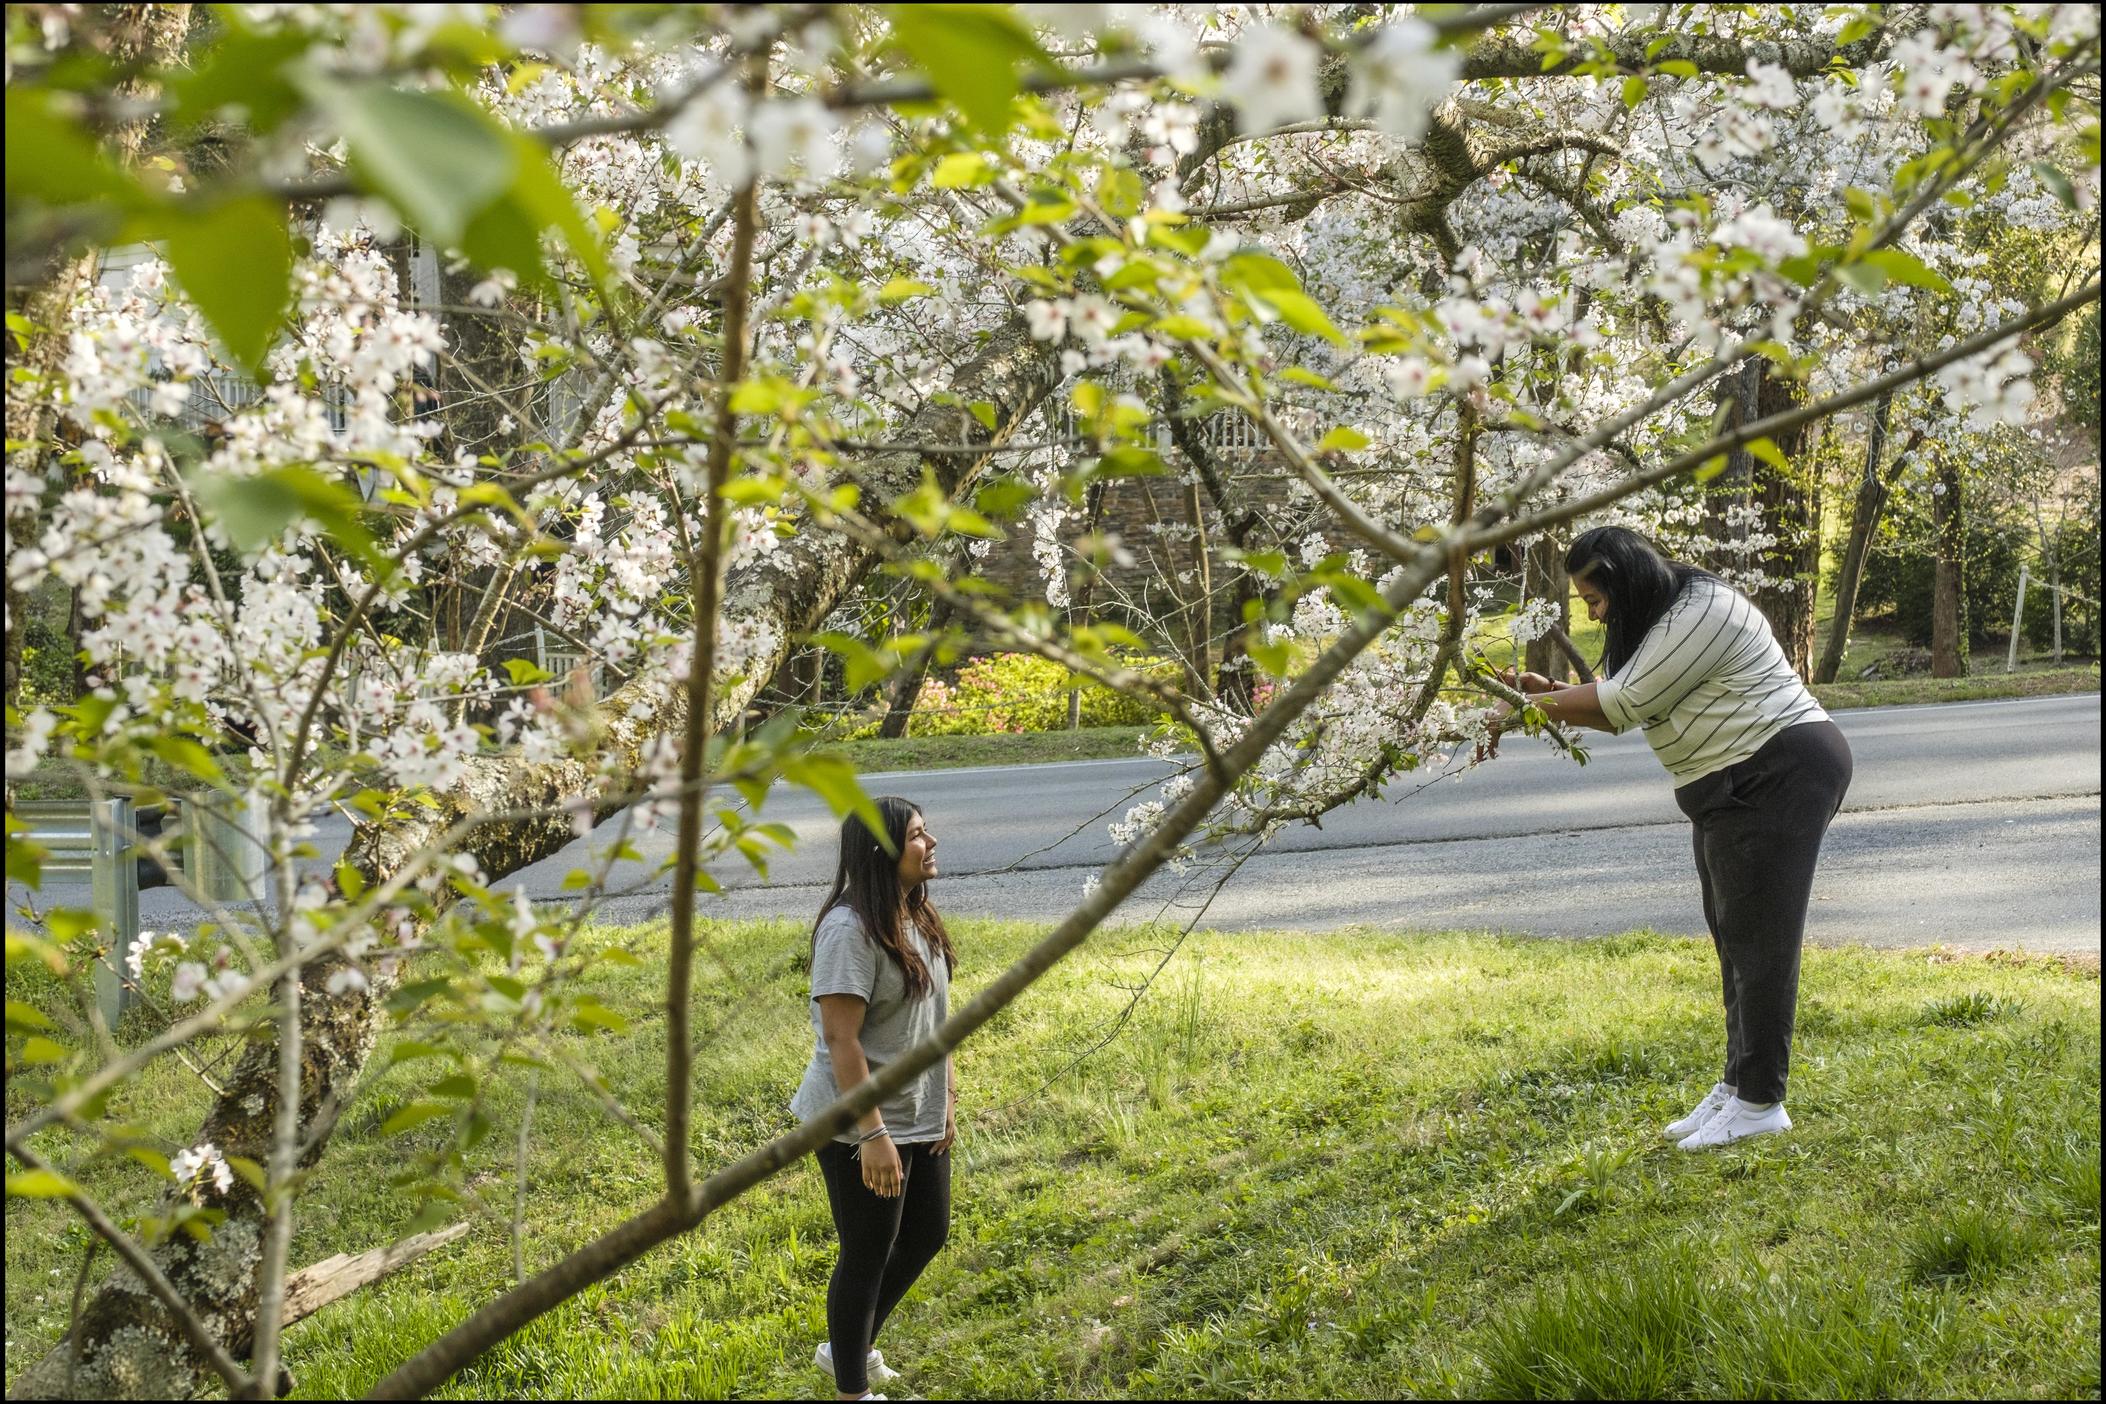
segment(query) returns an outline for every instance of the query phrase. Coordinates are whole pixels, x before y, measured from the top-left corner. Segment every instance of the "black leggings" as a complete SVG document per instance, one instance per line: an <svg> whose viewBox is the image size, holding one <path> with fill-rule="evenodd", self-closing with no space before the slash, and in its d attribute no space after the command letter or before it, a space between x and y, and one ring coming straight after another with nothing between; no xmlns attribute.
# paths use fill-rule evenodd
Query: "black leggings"
<svg viewBox="0 0 2106 1404"><path fill-rule="evenodd" d="M1852 777L1852 754L1838 727L1826 720L1787 727L1747 760L1677 788L1676 801L1691 821L1704 910L1721 965L1727 1036L1724 1080L1746 1102L1783 1101L1787 1083L1805 921L1821 842Z"/></svg>
<svg viewBox="0 0 2106 1404"><path fill-rule="evenodd" d="M861 1164L850 1145L830 1141L815 1153L826 1184L830 1206L840 1242L840 1253L827 1296L828 1325L838 1392L858 1395L868 1390L866 1358L877 1335L901 1299L946 1242L950 1217L951 1154L932 1154L932 1142L898 1146L904 1183L900 1197L882 1198L863 1185Z"/></svg>

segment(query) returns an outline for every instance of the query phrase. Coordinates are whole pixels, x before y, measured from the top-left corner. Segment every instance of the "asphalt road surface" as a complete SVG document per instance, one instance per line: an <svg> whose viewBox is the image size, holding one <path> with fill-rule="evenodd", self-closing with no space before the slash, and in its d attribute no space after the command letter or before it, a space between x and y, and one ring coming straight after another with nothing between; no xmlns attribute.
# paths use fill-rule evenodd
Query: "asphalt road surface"
<svg viewBox="0 0 2106 1404"><path fill-rule="evenodd" d="M1584 769L1528 738L1510 737L1497 761L1456 775L1404 777L1381 801L1365 801L1281 834L1222 885L1219 866L1159 876L1126 902L1116 921L1189 920L1220 929L1324 929L1360 923L1390 929L1463 929L1580 937L1647 928L1673 933L1703 933L1687 823L1674 805L1669 780L1638 734L1596 737ZM1835 714L1855 753L1855 781L1825 844L1809 924L1810 940L1898 947L1935 945L2098 954L2100 947L2100 695L1852 710ZM946 913L1054 921L1079 900L1085 879L1116 855L1105 822L1153 791L1170 767L1139 759L869 775L866 789L914 799L939 839L936 898ZM796 830L798 849L775 859L765 881L735 858L717 867L726 892L701 904L704 915L811 917L833 871L837 824L813 796L779 787L763 814ZM655 870L672 846L671 825L659 833L628 834L645 859L614 864L603 912L612 920L641 920L666 911L668 881ZM575 900L562 881L625 828L619 815L579 844L500 883L539 900ZM161 889L141 895L143 925L179 925L195 916L175 894ZM340 820L324 820L321 847L338 849L349 831Z"/></svg>

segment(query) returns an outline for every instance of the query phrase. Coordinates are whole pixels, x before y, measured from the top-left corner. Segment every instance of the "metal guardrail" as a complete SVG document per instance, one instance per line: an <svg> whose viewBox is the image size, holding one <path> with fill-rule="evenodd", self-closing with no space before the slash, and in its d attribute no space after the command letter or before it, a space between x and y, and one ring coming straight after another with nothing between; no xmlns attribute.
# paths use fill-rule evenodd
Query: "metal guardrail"
<svg viewBox="0 0 2106 1404"><path fill-rule="evenodd" d="M18 802L10 811L29 827L23 837L45 852L41 870L47 876L88 877L91 889L91 905L108 946L93 968L96 998L106 1023L113 1028L137 996L118 968L139 935L139 892L170 884L171 876L151 855L141 852L141 840L159 840L174 823L176 840L166 849L189 889L209 901L248 901L262 896L267 854L260 837L264 821L261 798L254 795L243 805L207 802L197 797L172 797L168 804L142 808L123 796L99 801Z"/></svg>

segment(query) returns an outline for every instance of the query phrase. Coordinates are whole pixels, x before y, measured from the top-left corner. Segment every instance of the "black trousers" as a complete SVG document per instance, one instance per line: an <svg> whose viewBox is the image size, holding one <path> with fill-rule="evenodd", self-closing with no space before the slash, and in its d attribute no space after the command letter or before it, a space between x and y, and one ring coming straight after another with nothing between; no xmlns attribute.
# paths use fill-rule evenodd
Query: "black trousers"
<svg viewBox="0 0 2106 1404"><path fill-rule="evenodd" d="M890 1314L947 1240L950 1218L951 1154L933 1155L931 1142L898 1146L903 1174L902 1195L891 1199L874 1194L863 1183L861 1166L852 1146L831 1141L815 1152L825 1183L841 1250L828 1290L827 1311L837 1388L840 1393L860 1394L868 1390L866 1355Z"/></svg>
<svg viewBox="0 0 2106 1404"><path fill-rule="evenodd" d="M1846 792L1852 775L1851 751L1837 726L1826 720L1787 727L1747 760L1677 788L1676 802L1691 821L1705 915L1721 964L1727 1035L1724 1081L1746 1102L1783 1101L1787 1082L1806 915L1821 841Z"/></svg>

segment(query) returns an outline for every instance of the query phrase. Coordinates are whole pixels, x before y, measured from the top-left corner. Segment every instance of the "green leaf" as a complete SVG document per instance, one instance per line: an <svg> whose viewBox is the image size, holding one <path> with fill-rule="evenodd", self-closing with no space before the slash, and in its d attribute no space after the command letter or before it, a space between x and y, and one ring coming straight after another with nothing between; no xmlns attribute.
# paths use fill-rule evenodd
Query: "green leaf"
<svg viewBox="0 0 2106 1404"><path fill-rule="evenodd" d="M46 93L10 84L5 94L5 187L9 203L25 198L51 205L102 204L115 212L145 206L159 199L106 159L98 143L74 122L53 112Z"/></svg>
<svg viewBox="0 0 2106 1404"><path fill-rule="evenodd" d="M39 1169L18 1173L9 1173L6 1178L6 1194L10 1197L37 1198L67 1198L81 1194L78 1186L71 1180L51 1170Z"/></svg>
<svg viewBox="0 0 2106 1404"><path fill-rule="evenodd" d="M991 183L997 174L996 169L980 152L949 153L938 162L931 176L931 185L937 189L956 189L971 188Z"/></svg>
<svg viewBox="0 0 2106 1404"><path fill-rule="evenodd" d="M1074 200L1056 191L1034 191L1024 207L1013 215L1019 225L1034 226L1058 223L1072 217L1078 208Z"/></svg>
<svg viewBox="0 0 2106 1404"><path fill-rule="evenodd" d="M1292 646L1283 642L1251 642L1246 645L1246 652L1263 671L1274 678L1285 679L1293 657Z"/></svg>
<svg viewBox="0 0 2106 1404"><path fill-rule="evenodd" d="M19 1062L31 1066L42 1066L62 1062L68 1056L65 1048L53 1040L40 1036L32 1036L26 1039L18 1056Z"/></svg>
<svg viewBox="0 0 2106 1404"><path fill-rule="evenodd" d="M1925 287L1943 293L1953 292L1952 285L1944 276L1925 264L1917 256L1898 249L1887 248L1873 251L1864 255L1861 261L1865 264L1877 267L1888 281L1909 286Z"/></svg>
<svg viewBox="0 0 2106 1404"><path fill-rule="evenodd" d="M389 1068L402 1063L438 1056L449 1056L448 1050L440 1046L416 1041L404 1041L393 1046L390 1053Z"/></svg>
<svg viewBox="0 0 2106 1404"><path fill-rule="evenodd" d="M1091 480L1159 476L1169 471L1159 454L1152 450L1135 446L1121 446L1108 451L1099 458L1096 466L1089 474Z"/></svg>
<svg viewBox="0 0 2106 1404"><path fill-rule="evenodd" d="M1316 446L1317 452L1351 452L1367 448L1373 442L1367 435L1356 429L1346 426L1339 426L1327 432Z"/></svg>
<svg viewBox="0 0 2106 1404"><path fill-rule="evenodd" d="M1257 298L1273 308L1286 323L1298 332L1321 337L1337 345L1346 345L1346 339L1317 302L1304 293L1282 289L1274 289L1255 293Z"/></svg>
<svg viewBox="0 0 2106 1404"><path fill-rule="evenodd" d="M841 756L820 752L794 758L784 763L784 779L813 791L825 802L836 817L857 816L888 851L893 852L892 840L876 807L860 784L852 764Z"/></svg>
<svg viewBox="0 0 2106 1404"><path fill-rule="evenodd" d="M1324 391L1335 392L1339 389L1334 382L1320 374L1301 366L1289 366L1279 372L1280 378Z"/></svg>
<svg viewBox="0 0 2106 1404"><path fill-rule="evenodd" d="M572 1022L577 1027L595 1027L604 1028L616 1034L626 1034L631 1027L629 1021L623 1016L594 1001L586 1000L580 1002L573 1011Z"/></svg>
<svg viewBox="0 0 2106 1404"><path fill-rule="evenodd" d="M40 891L43 859L48 855L48 850L29 841L20 834L11 831L6 838L5 874L7 883L20 883L32 891Z"/></svg>
<svg viewBox="0 0 2106 1404"><path fill-rule="evenodd" d="M475 1079L465 1074L458 1073L442 1079L427 1089L430 1096L460 1100L470 1100L476 1095L477 1085Z"/></svg>
<svg viewBox="0 0 2106 1404"><path fill-rule="evenodd" d="M530 660L514 658L504 660L504 665L513 685L520 686L550 681L556 676Z"/></svg>
<svg viewBox="0 0 2106 1404"><path fill-rule="evenodd" d="M171 222L163 239L171 270L230 354L253 374L259 373L264 357L281 329L291 301L292 246L282 209L262 197L230 200Z"/></svg>
<svg viewBox="0 0 2106 1404"><path fill-rule="evenodd" d="M1694 62L1684 59L1669 59L1656 64L1657 71L1664 75L1686 79L1694 79L1701 76L1701 71Z"/></svg>
<svg viewBox="0 0 2106 1404"><path fill-rule="evenodd" d="M894 39L940 95L956 105L969 125L987 134L999 134L1009 126L1012 102L1019 90L1018 65L1053 67L1050 60L1026 26L1005 6L977 4L919 5L891 5L887 10Z"/></svg>
<svg viewBox="0 0 2106 1404"><path fill-rule="evenodd" d="M1217 335L1216 330L1203 320L1190 315L1178 314L1160 318L1155 324L1154 330L1161 336L1183 341L1212 341Z"/></svg>
<svg viewBox="0 0 2106 1404"><path fill-rule="evenodd" d="M1847 285L1865 296L1876 296L1884 287L1887 281L1885 271L1875 263L1860 261L1839 266L1836 273Z"/></svg>
<svg viewBox="0 0 2106 1404"><path fill-rule="evenodd" d="M225 774L210 752L197 742L186 737L163 734L148 738L147 745L150 750L173 768L214 785L224 784Z"/></svg>
<svg viewBox="0 0 2106 1404"><path fill-rule="evenodd" d="M889 306L914 298L933 294L936 290L933 286L919 280L902 277L895 277L886 282L877 294L880 303Z"/></svg>
<svg viewBox="0 0 2106 1404"><path fill-rule="evenodd" d="M11 967L19 958L33 957L45 964L53 975L64 976L70 965L64 952L51 942L28 933L9 930L5 932L5 963Z"/></svg>
<svg viewBox="0 0 2106 1404"><path fill-rule="evenodd" d="M436 93L397 89L385 80L348 84L314 75L306 80L309 94L348 144L354 165L391 201L418 232L439 245L460 245L472 219L513 185L519 148L493 118L466 102Z"/></svg>
<svg viewBox="0 0 2106 1404"><path fill-rule="evenodd" d="M1624 80L1621 94L1623 103L1627 109L1633 109L1646 97L1649 87L1648 80L1642 76L1631 76Z"/></svg>
<svg viewBox="0 0 2106 1404"><path fill-rule="evenodd" d="M1113 167L1105 170L1099 180L1096 189L1097 198L1105 213L1116 219L1125 219L1139 212L1146 203L1146 187L1137 172L1125 167Z"/></svg>
<svg viewBox="0 0 2106 1404"><path fill-rule="evenodd" d="M1712 480L1724 472L1729 463L1726 455L1720 455L1706 461L1695 470L1693 476L1697 482L1706 482Z"/></svg>
<svg viewBox="0 0 2106 1404"><path fill-rule="evenodd" d="M542 266L538 241L543 230L555 230L578 258L595 284L605 284L609 271L604 251L592 225L585 218L562 179L548 150L532 138L516 132L506 134L514 153L515 178L498 210L515 209L534 231L534 256L522 266L508 263L482 262L484 267L508 267L523 275L531 275ZM472 231L463 247L473 256L477 253Z"/></svg>
<svg viewBox="0 0 2106 1404"><path fill-rule="evenodd" d="M2034 162L2031 168L2035 174L2067 209L2074 211L2078 208L2077 197L2074 186L2068 176L2058 168L2046 162Z"/></svg>
<svg viewBox="0 0 2106 1404"><path fill-rule="evenodd" d="M129 1146L124 1150L127 1156L162 1178L172 1178L170 1161L167 1157L148 1147L140 1146Z"/></svg>
<svg viewBox="0 0 2106 1404"><path fill-rule="evenodd" d="M38 1029L50 1029L55 1028L50 1019L31 1004L9 998L6 1002L6 1025L11 1030Z"/></svg>
<svg viewBox="0 0 2106 1404"><path fill-rule="evenodd" d="M197 480L196 493L237 547L245 551L257 550L299 519L312 519L334 543L372 568L384 570L387 565L361 518L363 503L349 486L304 466L290 465L250 477L213 472Z"/></svg>
<svg viewBox="0 0 2106 1404"><path fill-rule="evenodd" d="M1749 442L1745 447L1749 453L1771 467L1780 471L1789 471L1789 462L1782 450L1769 437L1760 437Z"/></svg>
<svg viewBox="0 0 2106 1404"><path fill-rule="evenodd" d="M301 107L302 94L286 74L291 62L306 55L319 36L302 25L261 32L243 27L237 10L222 9L214 15L225 31L204 53L193 56L192 66L172 69L165 86L174 106L174 126L178 131L191 129L230 108L239 108L241 128L260 134L273 130Z"/></svg>
<svg viewBox="0 0 2106 1404"><path fill-rule="evenodd" d="M429 1000L452 992L451 981L441 978L433 978L404 985L392 993L387 1000L387 1007L390 1013L398 1017L403 1017L416 1010Z"/></svg>
<svg viewBox="0 0 2106 1404"><path fill-rule="evenodd" d="M1230 290L1251 293L1274 291L1301 292L1300 280L1285 263L1273 256L1252 251L1231 254L1223 263L1220 277L1222 285Z"/></svg>
<svg viewBox="0 0 2106 1404"><path fill-rule="evenodd" d="M455 1109L443 1103L423 1101L410 1103L391 1115L381 1126L380 1135L391 1136L438 1118L452 1115Z"/></svg>

